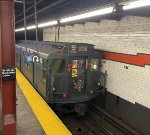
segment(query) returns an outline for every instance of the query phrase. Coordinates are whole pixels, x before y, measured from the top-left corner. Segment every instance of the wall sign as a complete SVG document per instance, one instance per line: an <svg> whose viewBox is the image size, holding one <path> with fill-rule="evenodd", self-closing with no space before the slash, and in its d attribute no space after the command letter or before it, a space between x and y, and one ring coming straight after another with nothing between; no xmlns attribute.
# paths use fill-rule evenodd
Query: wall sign
<svg viewBox="0 0 150 135"><path fill-rule="evenodd" d="M2 80L15 80L16 78L16 68L14 67L3 67L2 70Z"/></svg>

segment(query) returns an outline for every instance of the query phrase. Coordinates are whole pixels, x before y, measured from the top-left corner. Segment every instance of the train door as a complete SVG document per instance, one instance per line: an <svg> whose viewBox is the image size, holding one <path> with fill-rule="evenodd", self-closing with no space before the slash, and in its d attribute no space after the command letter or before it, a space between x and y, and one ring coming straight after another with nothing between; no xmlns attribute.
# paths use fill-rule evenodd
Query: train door
<svg viewBox="0 0 150 135"><path fill-rule="evenodd" d="M89 72L90 76L89 77L93 79L90 81L90 89L93 91L99 91L99 86L100 74L100 70L99 68L100 66L99 67L100 63L98 57L97 59L95 58L92 59L92 58L88 60L88 63L90 63L88 69L89 67L89 70L90 74Z"/></svg>
<svg viewBox="0 0 150 135"><path fill-rule="evenodd" d="M72 57L70 60L70 66L71 64L70 68L69 81L69 87L70 93L69 95L73 97L79 96L79 98L81 94L82 95L86 93L86 85L87 79L86 81L87 76L86 65L86 57Z"/></svg>
<svg viewBox="0 0 150 135"><path fill-rule="evenodd" d="M66 65L65 58L54 58L50 59L50 66L49 75L49 79L50 85L49 83L50 91L50 101L53 102L57 100L58 102L62 97L62 96L64 93L66 85L66 80L65 82L66 78L65 71L66 67L65 69Z"/></svg>

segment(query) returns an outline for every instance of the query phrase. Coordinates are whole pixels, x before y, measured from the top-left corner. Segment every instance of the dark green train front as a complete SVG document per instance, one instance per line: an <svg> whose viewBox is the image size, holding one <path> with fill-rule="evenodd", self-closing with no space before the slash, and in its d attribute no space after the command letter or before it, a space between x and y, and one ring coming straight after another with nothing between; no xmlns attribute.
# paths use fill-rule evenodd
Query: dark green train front
<svg viewBox="0 0 150 135"><path fill-rule="evenodd" d="M37 43L33 41L27 41L26 44L22 41L16 45L16 53L17 65L23 73L27 78L34 86L47 103L54 104L66 104L75 105L85 103L96 97L104 86L104 80L100 71L100 66L101 58L100 54L94 50L94 45L81 43L76 43L54 42L39 42ZM26 60L30 58L31 61Z"/></svg>

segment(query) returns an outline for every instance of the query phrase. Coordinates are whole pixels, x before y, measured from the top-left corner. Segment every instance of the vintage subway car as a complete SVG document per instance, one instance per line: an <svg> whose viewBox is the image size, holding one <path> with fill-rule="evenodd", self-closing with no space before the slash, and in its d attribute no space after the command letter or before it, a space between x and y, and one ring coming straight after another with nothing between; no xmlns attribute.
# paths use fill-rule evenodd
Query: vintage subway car
<svg viewBox="0 0 150 135"><path fill-rule="evenodd" d="M73 111L77 112L80 115L84 115L87 110L88 102L93 99L104 89L105 79L105 75L100 72L101 57L99 53L94 50L94 45L82 43L77 43L55 42L45 42L25 41L27 42L21 41L16 44L16 62L17 66L30 82L36 89L46 102L55 107L56 110L68 112Z"/></svg>

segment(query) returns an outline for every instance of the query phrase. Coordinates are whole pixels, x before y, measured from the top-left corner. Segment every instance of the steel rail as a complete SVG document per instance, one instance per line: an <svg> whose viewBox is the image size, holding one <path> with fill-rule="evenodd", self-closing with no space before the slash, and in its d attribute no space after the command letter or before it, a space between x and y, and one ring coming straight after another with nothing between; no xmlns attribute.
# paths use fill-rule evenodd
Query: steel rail
<svg viewBox="0 0 150 135"><path fill-rule="evenodd" d="M104 110L92 103L91 102L91 106L96 109L96 110L102 114L107 118L108 122L109 122L119 129L122 130L124 130L125 132L125 130L131 134L136 135L141 135L143 134L139 133L132 128L128 126L124 123L119 120L118 120L112 116L108 113L104 111Z"/></svg>

